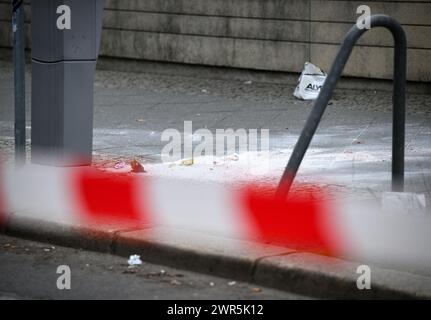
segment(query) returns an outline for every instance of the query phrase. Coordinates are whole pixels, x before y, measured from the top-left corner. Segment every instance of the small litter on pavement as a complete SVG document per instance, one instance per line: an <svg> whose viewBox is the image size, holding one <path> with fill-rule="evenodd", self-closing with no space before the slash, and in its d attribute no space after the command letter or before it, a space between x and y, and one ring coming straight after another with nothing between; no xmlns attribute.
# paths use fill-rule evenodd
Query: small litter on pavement
<svg viewBox="0 0 431 320"><path fill-rule="evenodd" d="M321 89L322 88L327 76L320 68L309 62L306 62L302 73L298 81L298 84L294 92L294 96L299 99L304 100L313 100L317 99Z"/></svg>
<svg viewBox="0 0 431 320"><path fill-rule="evenodd" d="M239 155L236 153L233 154L228 156L227 155L226 159L232 161L239 161Z"/></svg>
<svg viewBox="0 0 431 320"><path fill-rule="evenodd" d="M145 171L144 167L138 160L134 159L131 162L131 169L133 173L145 173Z"/></svg>
<svg viewBox="0 0 431 320"><path fill-rule="evenodd" d="M230 281L232 282L228 282L229 287L230 286L232 286L236 285L236 281Z"/></svg>
<svg viewBox="0 0 431 320"><path fill-rule="evenodd" d="M135 266L140 265L142 264L142 260L141 260L139 255L131 255L128 260L129 267L130 266Z"/></svg>
<svg viewBox="0 0 431 320"><path fill-rule="evenodd" d="M114 169L118 170L124 168L126 165L127 164L123 161L122 161L115 163L114 168Z"/></svg>
<svg viewBox="0 0 431 320"><path fill-rule="evenodd" d="M192 166L194 163L194 159L192 158L190 159L185 159L181 161L181 165L184 166Z"/></svg>
<svg viewBox="0 0 431 320"><path fill-rule="evenodd" d="M176 286L180 286L182 283L179 281L175 279L171 281L170 284Z"/></svg>

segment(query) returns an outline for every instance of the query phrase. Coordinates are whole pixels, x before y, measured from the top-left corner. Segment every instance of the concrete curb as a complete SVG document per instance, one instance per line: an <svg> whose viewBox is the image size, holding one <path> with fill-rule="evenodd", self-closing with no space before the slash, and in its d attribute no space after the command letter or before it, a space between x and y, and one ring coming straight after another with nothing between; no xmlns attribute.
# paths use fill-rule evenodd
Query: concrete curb
<svg viewBox="0 0 431 320"><path fill-rule="evenodd" d="M333 299L431 299L431 278L408 273L372 267L372 290L358 290L356 285L357 275L356 270L360 264L298 251L270 245L261 245L236 239L228 239L186 230L174 230L159 226L138 226L127 223L110 223L83 225L75 225L58 222L45 221L32 218L30 213L7 215L6 223L0 231L8 235L70 247L124 256L140 254L143 261L249 282L259 285L320 298Z"/></svg>

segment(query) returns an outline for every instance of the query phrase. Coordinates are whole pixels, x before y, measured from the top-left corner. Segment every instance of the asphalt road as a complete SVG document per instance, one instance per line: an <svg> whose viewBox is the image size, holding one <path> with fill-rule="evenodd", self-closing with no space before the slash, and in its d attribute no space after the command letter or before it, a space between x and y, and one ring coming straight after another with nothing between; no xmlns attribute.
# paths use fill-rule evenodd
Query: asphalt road
<svg viewBox="0 0 431 320"><path fill-rule="evenodd" d="M5 299L144 299L148 300L169 299L299 299L306 298L293 294L261 287L251 284L170 268L144 262L141 266L134 269L129 269L126 258L62 247L10 237L0 234L0 300ZM57 268L61 265L66 265L70 267L71 273L71 290L58 290L57 281L62 274L57 274Z"/></svg>

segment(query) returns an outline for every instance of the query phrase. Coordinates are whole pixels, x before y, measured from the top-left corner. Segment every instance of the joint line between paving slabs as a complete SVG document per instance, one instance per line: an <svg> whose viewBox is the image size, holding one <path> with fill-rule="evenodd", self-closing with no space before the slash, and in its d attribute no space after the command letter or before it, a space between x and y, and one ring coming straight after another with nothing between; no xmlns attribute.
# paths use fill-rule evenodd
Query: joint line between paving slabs
<svg viewBox="0 0 431 320"><path fill-rule="evenodd" d="M264 256L257 258L253 263L250 277L252 282L253 281L255 280L254 278L257 267L259 263L265 259L273 257L276 257L289 256L289 255L301 253L301 251L290 251L288 252Z"/></svg>
<svg viewBox="0 0 431 320"><path fill-rule="evenodd" d="M145 227L141 226L139 227L134 227L126 228L119 230L114 231L113 234L112 240L109 246L109 250L111 254L115 255L116 253L117 248L116 247L119 236L120 233L127 232L139 231L141 230L150 229L151 227L152 226Z"/></svg>

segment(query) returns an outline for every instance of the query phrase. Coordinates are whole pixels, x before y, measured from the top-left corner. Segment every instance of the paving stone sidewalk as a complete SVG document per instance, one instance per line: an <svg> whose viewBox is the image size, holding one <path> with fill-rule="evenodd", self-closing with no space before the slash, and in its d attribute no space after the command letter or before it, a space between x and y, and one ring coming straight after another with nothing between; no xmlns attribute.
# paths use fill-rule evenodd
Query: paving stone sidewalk
<svg viewBox="0 0 431 320"><path fill-rule="evenodd" d="M118 161L128 161L135 157L143 162L149 174L226 181L258 180L271 183L277 182L313 104L295 99L292 95L294 87L281 84L220 80L174 75L104 71L97 71L95 86L94 141L94 159L96 165L111 166ZM375 195L390 188L391 139L392 122L391 107L392 92L355 90L337 90L325 114L299 173L298 181L327 184L338 191L353 194ZM204 127L215 133L215 129L270 129L270 172L257 177L250 174L234 165L214 169L209 167L177 168L160 164L160 153L166 142L161 142L161 133L169 127L183 132L184 121L193 121L193 131ZM406 145L406 191L425 193L430 199L431 181L431 95L408 94L407 101ZM13 152L13 85L11 63L0 62L0 152L9 160ZM27 78L27 107L30 108L30 69ZM28 112L28 138L30 135L30 113Z"/></svg>

